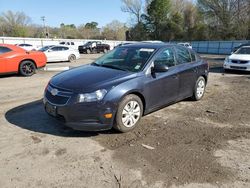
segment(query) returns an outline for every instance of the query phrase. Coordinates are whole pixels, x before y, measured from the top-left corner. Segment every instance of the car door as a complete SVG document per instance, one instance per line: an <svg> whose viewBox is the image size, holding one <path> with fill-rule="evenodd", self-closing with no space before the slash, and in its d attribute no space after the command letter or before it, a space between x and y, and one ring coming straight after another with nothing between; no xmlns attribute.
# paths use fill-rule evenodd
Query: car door
<svg viewBox="0 0 250 188"><path fill-rule="evenodd" d="M50 62L61 61L60 53L61 49L61 48L56 46L54 47L53 47L48 50L47 50L46 54L47 58L47 61Z"/></svg>
<svg viewBox="0 0 250 188"><path fill-rule="evenodd" d="M68 47L60 47L62 48L60 52L61 61L68 61L69 57L72 53L72 51L71 53L72 49Z"/></svg>
<svg viewBox="0 0 250 188"><path fill-rule="evenodd" d="M9 67L13 68L10 66L8 66L9 60L6 55L12 51L12 50L6 47L2 46L0 46L0 73L2 73L14 71L15 70L11 70Z"/></svg>
<svg viewBox="0 0 250 188"><path fill-rule="evenodd" d="M193 89L195 85L197 72L198 71L197 66L195 59L192 59L192 57L190 53L190 50L184 47L180 46L175 46L176 57L177 63L177 69L178 67L180 86L178 100L181 100L185 98L189 97L193 95Z"/></svg>
<svg viewBox="0 0 250 188"><path fill-rule="evenodd" d="M146 77L144 82L145 86L145 88L144 89L147 103L147 107L146 108L150 111L151 111L159 107L169 104L173 102L177 99L179 87L179 82L178 71L176 68L176 64L174 52L174 49L169 47L170 48L165 48L158 53L152 61L153 65L154 66L158 64L166 65L170 68L167 72L155 73L146 74Z"/></svg>

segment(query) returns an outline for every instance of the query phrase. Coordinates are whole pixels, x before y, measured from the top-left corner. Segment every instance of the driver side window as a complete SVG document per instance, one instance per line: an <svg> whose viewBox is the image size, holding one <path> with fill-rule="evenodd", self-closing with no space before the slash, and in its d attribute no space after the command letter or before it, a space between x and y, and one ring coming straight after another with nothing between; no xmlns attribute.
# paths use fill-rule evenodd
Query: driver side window
<svg viewBox="0 0 250 188"><path fill-rule="evenodd" d="M166 49L159 54L157 56L154 62L155 66L157 64L163 65L167 65L169 67L175 66L175 58L173 49L169 48Z"/></svg>

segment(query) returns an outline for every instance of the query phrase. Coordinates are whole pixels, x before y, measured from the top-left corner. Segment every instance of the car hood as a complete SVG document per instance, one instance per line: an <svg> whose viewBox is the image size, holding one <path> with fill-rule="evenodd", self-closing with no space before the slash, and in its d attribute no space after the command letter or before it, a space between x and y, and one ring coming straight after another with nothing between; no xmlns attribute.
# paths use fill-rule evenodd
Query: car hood
<svg viewBox="0 0 250 188"><path fill-rule="evenodd" d="M90 65L87 65L76 68L60 73L52 78L50 82L50 84L56 87L57 87L75 92L82 92L86 93L89 92L93 92L99 89L108 89L121 83L134 78L138 75L135 73L123 71L109 68L101 67Z"/></svg>
<svg viewBox="0 0 250 188"><path fill-rule="evenodd" d="M237 60L246 61L250 61L250 55L244 54L231 54L233 55L229 56L229 59L232 60Z"/></svg>

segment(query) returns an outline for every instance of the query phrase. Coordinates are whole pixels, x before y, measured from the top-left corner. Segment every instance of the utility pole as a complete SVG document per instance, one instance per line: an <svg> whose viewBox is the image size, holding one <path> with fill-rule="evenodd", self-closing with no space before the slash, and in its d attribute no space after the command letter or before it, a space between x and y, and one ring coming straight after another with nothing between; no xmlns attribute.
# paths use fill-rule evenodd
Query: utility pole
<svg viewBox="0 0 250 188"><path fill-rule="evenodd" d="M46 25L46 20L45 16L42 16L41 19L43 21L44 33L46 38L50 37L49 36L48 27Z"/></svg>

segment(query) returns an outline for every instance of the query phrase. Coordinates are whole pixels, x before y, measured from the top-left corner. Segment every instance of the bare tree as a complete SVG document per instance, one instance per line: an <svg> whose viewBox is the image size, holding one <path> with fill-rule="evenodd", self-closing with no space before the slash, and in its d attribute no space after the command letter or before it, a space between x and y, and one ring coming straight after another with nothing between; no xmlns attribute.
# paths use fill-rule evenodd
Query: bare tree
<svg viewBox="0 0 250 188"><path fill-rule="evenodd" d="M121 8L122 11L125 12L130 13L132 15L136 17L137 23L140 23L141 22L142 8L142 0L121 0L123 4Z"/></svg>
<svg viewBox="0 0 250 188"><path fill-rule="evenodd" d="M27 16L22 12L17 12L15 13L11 11L8 11L4 13L0 16L0 24L3 31L6 35L11 36L25 36L27 32L26 30L26 26L30 23L30 18Z"/></svg>

